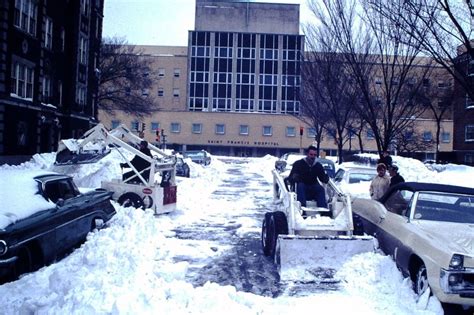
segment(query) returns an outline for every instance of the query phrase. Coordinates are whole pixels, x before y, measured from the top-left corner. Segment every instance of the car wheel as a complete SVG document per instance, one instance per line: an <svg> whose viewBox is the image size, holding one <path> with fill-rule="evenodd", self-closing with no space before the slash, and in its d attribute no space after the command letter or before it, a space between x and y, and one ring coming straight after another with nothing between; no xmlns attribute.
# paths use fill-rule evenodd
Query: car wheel
<svg viewBox="0 0 474 315"><path fill-rule="evenodd" d="M422 262L416 273L414 283L414 289L415 293L419 296L423 295L429 287L429 286L426 267Z"/></svg>
<svg viewBox="0 0 474 315"><path fill-rule="evenodd" d="M15 263L14 270L15 268L15 279L19 278L20 275L30 272L33 270L33 262L31 253L28 247L23 247L19 249L17 257L18 257Z"/></svg>
<svg viewBox="0 0 474 315"><path fill-rule="evenodd" d="M262 225L262 242L265 256L269 256L274 257L275 255L278 236L281 235L288 234L288 226L286 216L282 211L276 211L278 212L268 213L265 215L264 222Z"/></svg>
<svg viewBox="0 0 474 315"><path fill-rule="evenodd" d="M127 192L119 197L118 202L121 206L125 207L144 208L144 203L140 196L135 193L129 192Z"/></svg>
<svg viewBox="0 0 474 315"><path fill-rule="evenodd" d="M190 176L190 169L187 169L185 176L185 177L189 178Z"/></svg>

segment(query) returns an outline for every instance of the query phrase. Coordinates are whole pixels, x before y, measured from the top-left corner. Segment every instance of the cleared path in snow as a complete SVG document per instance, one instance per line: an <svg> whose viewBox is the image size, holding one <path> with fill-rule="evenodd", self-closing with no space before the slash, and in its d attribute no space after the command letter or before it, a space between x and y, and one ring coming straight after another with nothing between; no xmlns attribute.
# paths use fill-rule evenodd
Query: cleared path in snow
<svg viewBox="0 0 474 315"><path fill-rule="evenodd" d="M176 237L182 240L204 240L228 247L222 254L211 260L201 260L194 257L175 257L176 261L186 261L190 263L190 267L186 276L186 280L196 286L204 285L208 281L220 284L233 286L238 290L266 296L297 295L304 295L311 292L323 290L335 290L335 284L314 284L280 283L276 266L271 259L263 255L260 242L260 228L265 212L272 211L272 187L261 174L256 173L246 168L250 160L225 158L221 160L227 165L225 180L221 184L212 194L206 204L207 207L222 207L223 200L227 201L228 207L224 209L215 209L212 215L204 217L198 222L175 229ZM244 202L248 203L249 197L253 206L239 207L239 203ZM247 222L246 229L242 227L241 221ZM213 249L218 251L217 247Z"/></svg>

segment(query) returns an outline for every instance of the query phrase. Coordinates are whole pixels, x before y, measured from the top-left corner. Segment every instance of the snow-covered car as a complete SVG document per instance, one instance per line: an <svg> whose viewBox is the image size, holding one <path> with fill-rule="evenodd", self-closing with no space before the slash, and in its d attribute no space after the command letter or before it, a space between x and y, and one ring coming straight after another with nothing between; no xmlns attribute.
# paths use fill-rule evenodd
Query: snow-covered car
<svg viewBox="0 0 474 315"><path fill-rule="evenodd" d="M355 184L363 182L371 182L373 178L377 175L377 170L373 167L351 165L349 166L340 166L337 171L334 177L334 182L336 183Z"/></svg>
<svg viewBox="0 0 474 315"><path fill-rule="evenodd" d="M470 306L474 306L474 189L456 186L425 183L408 182L395 185L381 198L380 202L368 199L358 198L353 200L352 208L365 233L376 236L383 252L392 256L397 265L405 275L412 279L415 293L421 296L429 289L442 303L450 303Z"/></svg>
<svg viewBox="0 0 474 315"><path fill-rule="evenodd" d="M191 150L183 153L184 158L189 158L195 163L208 166L211 162L211 158L208 152L207 152L203 150Z"/></svg>
<svg viewBox="0 0 474 315"><path fill-rule="evenodd" d="M293 165L296 161L306 157L307 156L297 153L289 152L281 156L275 163L275 169L281 172L291 170ZM329 177L333 178L335 175L335 166L334 162L328 159L322 158L316 158L316 161L322 164L322 165Z"/></svg>
<svg viewBox="0 0 474 315"><path fill-rule="evenodd" d="M177 157L176 160L176 166L175 164L176 170L176 174L177 176L188 177L189 179L190 175L190 169L189 165L185 162L183 158L179 157Z"/></svg>
<svg viewBox="0 0 474 315"><path fill-rule="evenodd" d="M112 193L102 189L90 190L82 193L77 187L70 176L47 171L1 170L0 175L0 187L2 187L2 206L0 210L0 282L14 280L22 274L33 271L56 260L84 241L89 232L102 227L115 215L116 211L110 201Z"/></svg>

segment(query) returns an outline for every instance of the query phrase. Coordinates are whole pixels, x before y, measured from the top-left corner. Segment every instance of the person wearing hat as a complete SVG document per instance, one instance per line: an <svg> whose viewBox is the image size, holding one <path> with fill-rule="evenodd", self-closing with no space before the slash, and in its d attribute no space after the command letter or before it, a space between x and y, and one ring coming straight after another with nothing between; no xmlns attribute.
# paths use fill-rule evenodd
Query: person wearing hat
<svg viewBox="0 0 474 315"><path fill-rule="evenodd" d="M141 157L136 155L130 162L137 171L140 172L144 179L148 180L149 175L150 171L142 171L150 167L150 163ZM142 140L139 145L139 151L148 156L153 157L148 147L148 141ZM135 173L133 170L123 174L123 180L127 180L135 175ZM138 176L137 176L130 181L134 182L140 182ZM121 168L127 167L129 165L126 163L120 163Z"/></svg>
<svg viewBox="0 0 474 315"><path fill-rule="evenodd" d="M369 188L371 199L375 200L379 200L385 193L389 188L390 186L390 177L386 174L387 168L385 164L380 162L377 166L376 171L377 169L377 174L372 181Z"/></svg>
<svg viewBox="0 0 474 315"><path fill-rule="evenodd" d="M389 173L391 178L390 181L390 187L391 187L399 183L405 182L404 178L398 173L398 167L395 165L391 165L393 166L389 167Z"/></svg>

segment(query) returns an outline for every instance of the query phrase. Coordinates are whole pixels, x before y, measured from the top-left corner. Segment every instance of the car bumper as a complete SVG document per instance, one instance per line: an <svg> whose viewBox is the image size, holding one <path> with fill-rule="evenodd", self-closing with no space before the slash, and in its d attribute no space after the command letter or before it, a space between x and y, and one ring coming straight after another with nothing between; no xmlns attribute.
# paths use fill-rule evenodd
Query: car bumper
<svg viewBox="0 0 474 315"><path fill-rule="evenodd" d="M451 270L441 269L440 274L440 287L442 291L442 297L438 298L443 302L467 305L474 306L474 268L466 268L463 270Z"/></svg>

